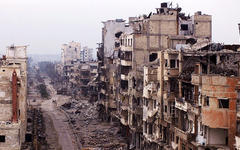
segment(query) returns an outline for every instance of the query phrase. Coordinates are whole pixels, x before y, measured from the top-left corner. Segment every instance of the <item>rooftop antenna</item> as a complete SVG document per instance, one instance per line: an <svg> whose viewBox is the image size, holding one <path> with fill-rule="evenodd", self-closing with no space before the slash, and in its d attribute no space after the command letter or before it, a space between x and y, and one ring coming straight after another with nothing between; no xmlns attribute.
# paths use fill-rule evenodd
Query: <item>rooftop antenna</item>
<svg viewBox="0 0 240 150"><path fill-rule="evenodd" d="M240 22L238 25L239 31L239 36L240 34Z"/></svg>
<svg viewBox="0 0 240 150"><path fill-rule="evenodd" d="M169 5L169 8L172 8L172 1Z"/></svg>

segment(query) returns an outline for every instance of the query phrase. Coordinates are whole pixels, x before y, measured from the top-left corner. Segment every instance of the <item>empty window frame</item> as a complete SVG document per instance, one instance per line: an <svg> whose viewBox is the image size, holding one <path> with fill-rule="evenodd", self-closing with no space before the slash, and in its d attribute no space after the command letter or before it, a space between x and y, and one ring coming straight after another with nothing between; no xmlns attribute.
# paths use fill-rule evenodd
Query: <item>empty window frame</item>
<svg viewBox="0 0 240 150"><path fill-rule="evenodd" d="M181 30L186 31L188 30L188 24L181 24Z"/></svg>
<svg viewBox="0 0 240 150"><path fill-rule="evenodd" d="M169 60L165 59L165 67L168 67L168 61Z"/></svg>
<svg viewBox="0 0 240 150"><path fill-rule="evenodd" d="M171 59L170 62L170 68L176 68L176 63L175 59Z"/></svg>
<svg viewBox="0 0 240 150"><path fill-rule="evenodd" d="M0 135L0 142L3 143L4 143L6 139L5 140L5 135Z"/></svg>
<svg viewBox="0 0 240 150"><path fill-rule="evenodd" d="M165 105L165 110L164 108L166 114L167 112L167 105Z"/></svg>
<svg viewBox="0 0 240 150"><path fill-rule="evenodd" d="M156 109L156 104L157 106L156 101L156 100L153 101L154 103L153 107L154 105L154 109Z"/></svg>
<svg viewBox="0 0 240 150"><path fill-rule="evenodd" d="M229 108L229 99L225 98L220 98L222 99L218 99L219 104L219 108Z"/></svg>
<svg viewBox="0 0 240 150"><path fill-rule="evenodd" d="M204 106L209 106L209 97L207 96L205 97L204 98Z"/></svg>

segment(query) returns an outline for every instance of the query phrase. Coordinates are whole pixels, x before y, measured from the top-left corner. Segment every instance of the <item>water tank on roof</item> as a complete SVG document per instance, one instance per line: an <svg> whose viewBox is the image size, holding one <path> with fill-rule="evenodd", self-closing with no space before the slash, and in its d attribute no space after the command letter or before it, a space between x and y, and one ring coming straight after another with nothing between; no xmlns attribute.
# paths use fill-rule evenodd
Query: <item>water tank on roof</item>
<svg viewBox="0 0 240 150"><path fill-rule="evenodd" d="M240 22L238 25L239 31L239 35L240 33Z"/></svg>
<svg viewBox="0 0 240 150"><path fill-rule="evenodd" d="M168 6L166 5L169 5L165 2L163 3L161 3L161 8L167 8Z"/></svg>

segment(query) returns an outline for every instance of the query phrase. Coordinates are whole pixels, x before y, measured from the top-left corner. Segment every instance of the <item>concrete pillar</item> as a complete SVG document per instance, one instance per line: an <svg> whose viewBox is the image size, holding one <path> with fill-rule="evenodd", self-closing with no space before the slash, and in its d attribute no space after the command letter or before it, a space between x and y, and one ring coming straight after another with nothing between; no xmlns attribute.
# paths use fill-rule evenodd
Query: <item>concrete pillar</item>
<svg viewBox="0 0 240 150"><path fill-rule="evenodd" d="M217 64L221 63L220 58L220 54L217 54L216 57L217 62L215 63Z"/></svg>
<svg viewBox="0 0 240 150"><path fill-rule="evenodd" d="M207 74L210 74L210 56L208 54L207 58L208 56L207 60L208 58L207 63L208 63L207 66Z"/></svg>
<svg viewBox="0 0 240 150"><path fill-rule="evenodd" d="M238 62L238 75L240 78L240 62Z"/></svg>
<svg viewBox="0 0 240 150"><path fill-rule="evenodd" d="M160 98L161 112L163 112L163 97L164 83L164 53L162 50L160 53L160 82L159 80L160 86L160 97L159 95Z"/></svg>
<svg viewBox="0 0 240 150"><path fill-rule="evenodd" d="M179 52L179 73L180 75L183 70L183 55L181 49ZM182 83L180 79L179 81L179 96L181 99L182 95Z"/></svg>
<svg viewBox="0 0 240 150"><path fill-rule="evenodd" d="M17 102L17 75L15 69L12 74L12 114L13 112L12 120L13 122L17 122L18 120L17 109L18 111Z"/></svg>

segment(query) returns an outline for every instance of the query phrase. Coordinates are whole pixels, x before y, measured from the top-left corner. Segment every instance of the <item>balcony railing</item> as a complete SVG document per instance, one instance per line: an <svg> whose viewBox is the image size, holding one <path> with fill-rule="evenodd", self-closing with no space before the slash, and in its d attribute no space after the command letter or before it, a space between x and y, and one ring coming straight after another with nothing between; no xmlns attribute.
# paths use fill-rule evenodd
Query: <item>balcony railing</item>
<svg viewBox="0 0 240 150"><path fill-rule="evenodd" d="M191 80L192 84L197 85L201 85L202 83L202 79L201 75L196 74L192 74Z"/></svg>
<svg viewBox="0 0 240 150"><path fill-rule="evenodd" d="M121 61L121 65L124 66L132 66L132 61L122 60Z"/></svg>
<svg viewBox="0 0 240 150"><path fill-rule="evenodd" d="M164 76L178 76L179 74L179 69L177 68L166 68L164 71Z"/></svg>

